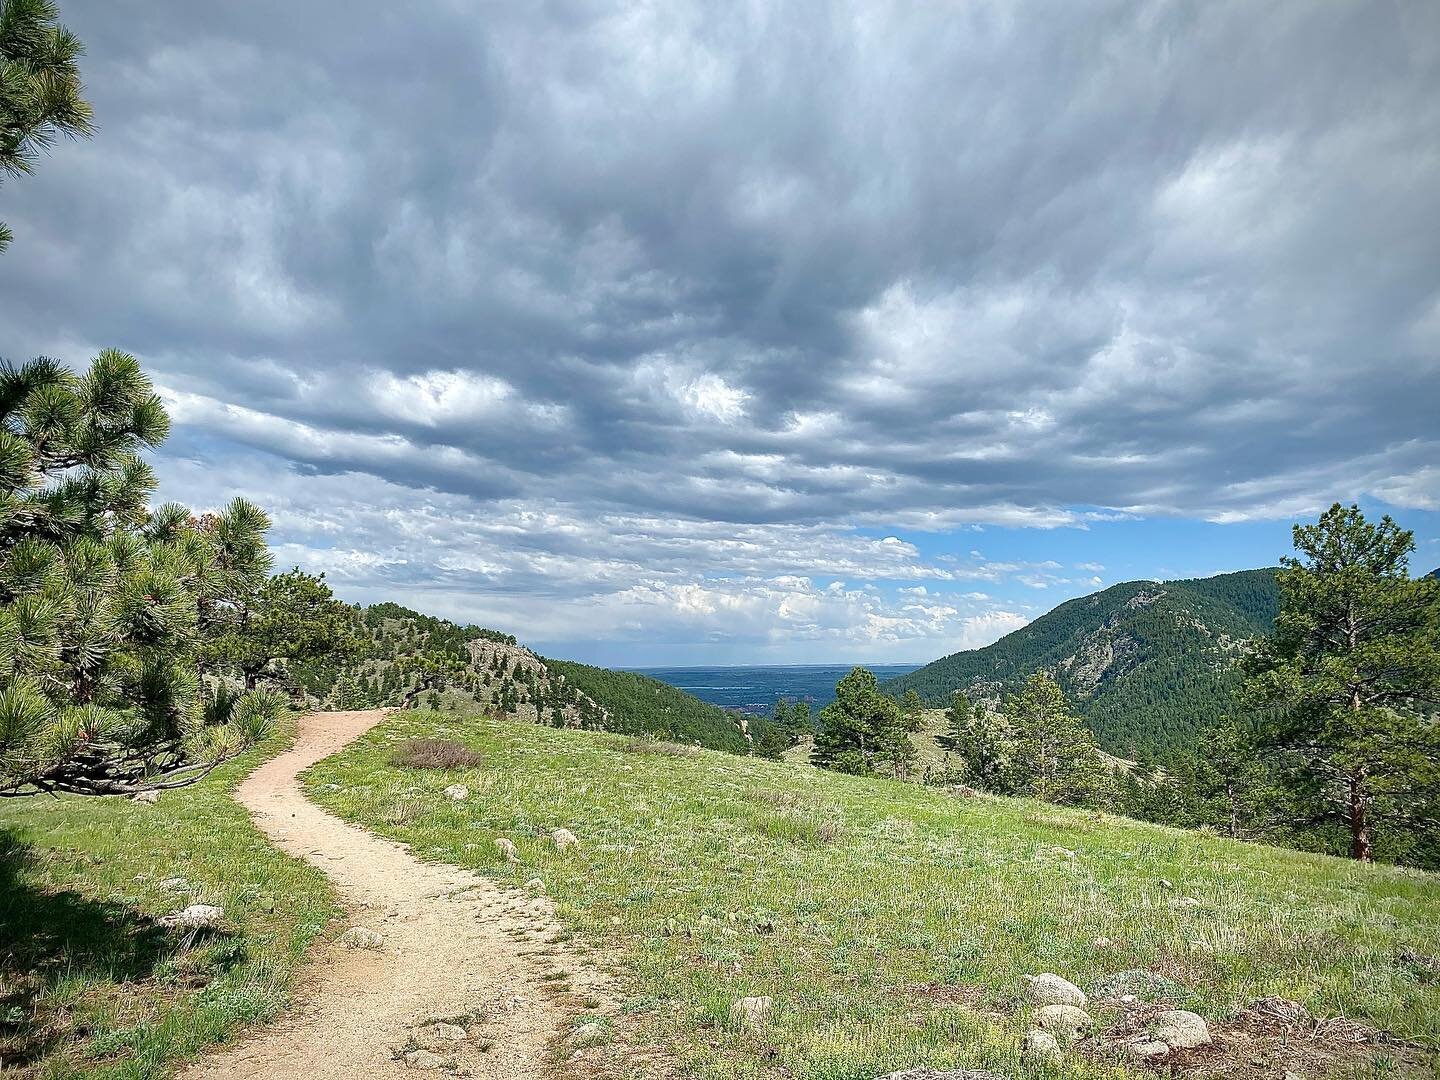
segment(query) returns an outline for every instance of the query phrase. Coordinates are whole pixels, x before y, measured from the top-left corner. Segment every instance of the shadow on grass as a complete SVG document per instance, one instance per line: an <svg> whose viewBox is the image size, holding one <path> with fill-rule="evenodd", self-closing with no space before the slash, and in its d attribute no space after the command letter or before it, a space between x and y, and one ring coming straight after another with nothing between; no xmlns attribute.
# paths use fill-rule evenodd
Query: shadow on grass
<svg viewBox="0 0 1440 1080"><path fill-rule="evenodd" d="M25 872L36 863L31 849L6 830L0 830L0 1058L7 1068L33 1062L58 1045L85 1035L81 1020L66 1008L70 994L52 994L63 981L67 990L98 984L134 983L151 977L160 963L172 955L177 942L143 913L117 903L96 901L72 890L51 890L35 884L34 875Z"/></svg>

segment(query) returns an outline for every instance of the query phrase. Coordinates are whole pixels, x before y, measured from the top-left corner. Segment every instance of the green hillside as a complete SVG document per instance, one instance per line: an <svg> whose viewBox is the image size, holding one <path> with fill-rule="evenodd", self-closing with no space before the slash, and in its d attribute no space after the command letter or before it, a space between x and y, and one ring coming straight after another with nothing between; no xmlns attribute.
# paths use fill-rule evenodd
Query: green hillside
<svg viewBox="0 0 1440 1080"><path fill-rule="evenodd" d="M902 1068L983 1069L996 1076L1094 1080L1156 1075L1125 1054L1124 1041L1163 1005L1199 1012L1210 1024L1215 1044L1159 1069L1167 1075L1306 1079L1431 1076L1440 1039L1440 985L1429 966L1440 953L1440 878L1411 870L1371 866L1021 800L956 796L917 784L846 776L801 765L646 743L632 739L421 710L401 712L307 776L307 794L341 816L410 845L418 856L469 867L513 887L540 879L562 925L544 941L574 943L618 975L620 1002L596 1020L621 1042L654 1048L677 1074L702 1080L867 1080ZM1021 991L1021 975L1058 972L1088 992L1097 1030L1046 1070L1020 1064L1018 1046L1034 1014ZM451 772L407 771L390 761L395 741L417 737L457 739L481 754L480 766ZM731 1004L744 997L771 997L774 1013L759 1027L735 1022ZM1286 1028L1261 998L1292 998L1314 1018ZM574 831L579 844L558 851L550 831ZM510 865L491 840L512 840L519 862ZM459 782L475 796L457 803L442 792Z"/></svg>
<svg viewBox="0 0 1440 1080"><path fill-rule="evenodd" d="M680 689L633 671L618 671L571 662L546 659L544 663L549 671L561 677L565 684L603 705L613 717L603 730L652 736L739 753L747 751L745 738L733 715Z"/></svg>
<svg viewBox="0 0 1440 1080"><path fill-rule="evenodd" d="M330 658L292 667L291 675L309 705L352 710L393 705L453 711L483 709L496 717L550 725L655 737L740 753L748 746L735 716L672 686L643 675L545 658L518 643L512 634L432 617L389 602L356 609L356 626L362 642L357 656L340 662Z"/></svg>
<svg viewBox="0 0 1440 1080"><path fill-rule="evenodd" d="M1230 710L1239 680L1235 662L1247 640L1272 631L1277 605L1274 569L1267 568L1203 578L1162 582L1130 581L1068 602L985 648L953 654L884 684L884 689L898 696L913 687L930 706L943 707L957 688L977 698L999 698L1040 668L1052 671L1106 750L1129 758L1153 759L1194 744L1198 734Z"/></svg>

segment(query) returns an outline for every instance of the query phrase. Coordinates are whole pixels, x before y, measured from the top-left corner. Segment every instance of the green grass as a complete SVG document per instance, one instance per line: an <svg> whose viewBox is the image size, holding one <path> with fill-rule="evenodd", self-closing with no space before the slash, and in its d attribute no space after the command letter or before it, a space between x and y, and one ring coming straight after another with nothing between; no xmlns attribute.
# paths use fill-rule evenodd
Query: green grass
<svg viewBox="0 0 1440 1080"><path fill-rule="evenodd" d="M1053 970L1086 987L1122 969L1149 968L1180 984L1176 1004L1215 1019L1264 994L1297 998L1318 1014L1359 1018L1435 1052L1440 1045L1440 988L1396 955L1404 947L1431 958L1440 953L1440 880L1430 875L1269 848L1021 801L955 798L920 787L708 752L672 755L640 752L621 737L434 714L403 713L306 777L311 796L346 817L411 844L418 855L471 867L511 885L541 875L575 939L616 963L630 1019L699 1077L793 1076L802 1080L866 1080L888 1070L921 1065L986 1067L1024 1076L1015 1049L1026 1022L1016 987L1021 974ZM485 753L483 766L459 773L416 773L388 765L389 744L412 735L457 738ZM734 998L772 995L775 1020L759 1032L733 1031L727 1013ZM1051 1076L1122 1075L1115 1064L1072 1058ZM580 849L556 853L546 834L562 825L580 835ZM497 835L515 840L522 865L505 866L492 844ZM460 777L473 791L467 803L450 802L439 791ZM1179 894L1197 897L1201 906L1177 911L1169 902Z"/></svg>
<svg viewBox="0 0 1440 1080"><path fill-rule="evenodd" d="M41 797L0 801L0 1050L5 1076L129 1080L172 1076L174 1065L282 1009L293 972L311 942L338 911L322 874L272 848L229 795L234 786L267 753L276 752L289 741L280 738L226 766L192 788L167 792L155 806L114 799ZM226 910L226 931L190 941L180 932L160 930L153 919L191 903L217 904ZM179 877L189 886L161 885Z"/></svg>

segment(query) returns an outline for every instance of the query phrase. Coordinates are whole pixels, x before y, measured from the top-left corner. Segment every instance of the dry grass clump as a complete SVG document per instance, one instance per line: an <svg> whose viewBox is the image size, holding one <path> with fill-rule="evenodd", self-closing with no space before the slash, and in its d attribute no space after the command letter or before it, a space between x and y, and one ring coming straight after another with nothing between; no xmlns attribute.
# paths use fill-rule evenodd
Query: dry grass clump
<svg viewBox="0 0 1440 1080"><path fill-rule="evenodd" d="M423 817L428 809L425 801L415 796L406 794L399 797L390 804L385 813L385 820L388 824L396 826L404 826L409 825Z"/></svg>
<svg viewBox="0 0 1440 1080"><path fill-rule="evenodd" d="M394 766L403 768L448 770L479 767L483 760L481 753L452 740L425 738L405 740L391 751L390 763Z"/></svg>

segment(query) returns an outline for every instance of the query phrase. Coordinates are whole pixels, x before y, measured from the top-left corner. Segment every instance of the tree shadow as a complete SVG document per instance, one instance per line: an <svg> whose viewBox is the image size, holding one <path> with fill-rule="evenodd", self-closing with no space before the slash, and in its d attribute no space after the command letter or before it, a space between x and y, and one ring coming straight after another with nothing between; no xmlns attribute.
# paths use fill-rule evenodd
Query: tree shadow
<svg viewBox="0 0 1440 1080"><path fill-rule="evenodd" d="M71 890L52 890L37 886L25 872L36 860L30 848L10 832L0 828L0 1058L7 1068L35 1061L60 1042L71 1041L85 1033L62 1003L51 1002L51 993L62 981L68 985L133 983L153 976L158 965L173 954L177 942L144 913L114 902L98 901Z"/></svg>

